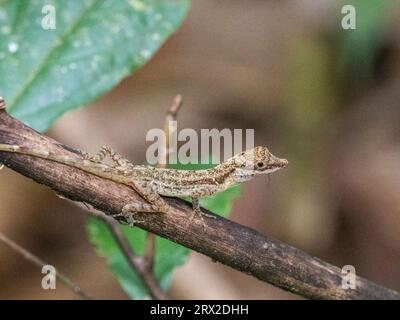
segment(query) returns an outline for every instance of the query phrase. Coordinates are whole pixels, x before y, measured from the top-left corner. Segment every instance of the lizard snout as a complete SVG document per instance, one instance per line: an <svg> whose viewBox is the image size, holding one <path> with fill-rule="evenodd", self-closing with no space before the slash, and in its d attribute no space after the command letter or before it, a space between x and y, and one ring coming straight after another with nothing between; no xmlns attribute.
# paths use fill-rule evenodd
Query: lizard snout
<svg viewBox="0 0 400 320"><path fill-rule="evenodd" d="M288 164L288 160L284 159L278 159L280 160L278 164L279 167L283 168L287 166Z"/></svg>
<svg viewBox="0 0 400 320"><path fill-rule="evenodd" d="M280 168L278 169L285 168L288 164L288 160L279 158L275 156L272 156L270 159L271 166L275 167L276 168Z"/></svg>

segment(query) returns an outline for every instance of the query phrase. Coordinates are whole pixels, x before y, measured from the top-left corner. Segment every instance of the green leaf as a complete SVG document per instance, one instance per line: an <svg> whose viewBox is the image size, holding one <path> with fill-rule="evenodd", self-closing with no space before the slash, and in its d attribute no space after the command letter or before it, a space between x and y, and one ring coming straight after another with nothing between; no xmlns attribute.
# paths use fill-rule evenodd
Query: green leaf
<svg viewBox="0 0 400 320"><path fill-rule="evenodd" d="M236 185L222 192L209 197L207 197L200 199L200 205L209 210L222 216L227 217L231 211L233 204L234 200L241 195L241 185Z"/></svg>
<svg viewBox="0 0 400 320"><path fill-rule="evenodd" d="M96 246L98 254L102 256L107 257L109 266L112 271L129 297L137 299L142 299L147 295L147 291L143 284L135 272L131 269L107 227L103 222L92 217L87 224L87 229L91 242ZM167 290L171 282L173 269L185 263L189 253L189 249L160 237L156 237L156 252L154 264L155 275L159 282L161 288ZM121 227L126 238L134 250L136 254L142 255L145 247L146 233L144 230L127 226L121 226Z"/></svg>
<svg viewBox="0 0 400 320"><path fill-rule="evenodd" d="M39 0L35 1L17 0L0 0L0 95L6 99L9 111L17 118L38 130L44 131L59 117L68 110L82 106L110 89L149 60L166 39L176 30L183 20L189 8L189 2L185 0L123 0L115 1L93 0ZM56 30L42 28L42 20L46 15L41 12L44 5L53 5L56 11Z"/></svg>
<svg viewBox="0 0 400 320"><path fill-rule="evenodd" d="M354 0L343 0L340 5L353 5L356 11L356 30L346 30L340 29L339 50L340 66L347 77L351 79L353 83L356 77L359 80L364 80L370 76L372 72L374 59L375 59L379 49L385 39L384 34L389 22L388 16L394 10L394 6L397 4L396 0L382 0L376 1ZM343 14L340 14L339 19L343 19Z"/></svg>
<svg viewBox="0 0 400 320"><path fill-rule="evenodd" d="M130 268L123 255L106 226L103 222L93 218L88 221L87 228L91 242L96 246L98 254L107 257L110 268L130 298L140 299L146 296L147 292L141 281L137 276ZM175 268L183 264L187 261L190 251L189 249L163 238L156 236L155 269L155 274L158 280L162 289L167 290L171 282L173 272ZM200 200L201 205L212 211L226 217L230 213L234 199L240 196L241 188L239 185L217 194ZM137 254L143 254L145 246L146 231L136 228L131 228L127 226L121 226L126 237ZM170 167L190 169L202 169L209 168L211 165L178 165Z"/></svg>

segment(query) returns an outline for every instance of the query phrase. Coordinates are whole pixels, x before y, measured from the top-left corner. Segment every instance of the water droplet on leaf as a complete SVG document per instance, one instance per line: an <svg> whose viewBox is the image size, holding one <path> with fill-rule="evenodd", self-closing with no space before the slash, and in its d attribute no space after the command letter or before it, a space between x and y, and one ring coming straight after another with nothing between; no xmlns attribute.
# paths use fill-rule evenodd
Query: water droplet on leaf
<svg viewBox="0 0 400 320"><path fill-rule="evenodd" d="M8 49L10 53L16 53L18 51L19 45L15 42L10 42L8 45Z"/></svg>

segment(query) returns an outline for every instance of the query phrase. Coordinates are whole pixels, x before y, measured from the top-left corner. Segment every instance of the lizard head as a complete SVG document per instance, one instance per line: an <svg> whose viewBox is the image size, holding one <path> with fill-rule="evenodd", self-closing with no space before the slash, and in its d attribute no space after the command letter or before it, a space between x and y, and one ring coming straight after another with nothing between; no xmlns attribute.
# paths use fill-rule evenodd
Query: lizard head
<svg viewBox="0 0 400 320"><path fill-rule="evenodd" d="M240 153L231 158L229 162L233 164L235 168L235 178L239 181L244 181L248 180L252 178L256 175L272 173L285 167L288 165L288 161L285 159L281 159L273 155L266 147L259 146L254 148Z"/></svg>

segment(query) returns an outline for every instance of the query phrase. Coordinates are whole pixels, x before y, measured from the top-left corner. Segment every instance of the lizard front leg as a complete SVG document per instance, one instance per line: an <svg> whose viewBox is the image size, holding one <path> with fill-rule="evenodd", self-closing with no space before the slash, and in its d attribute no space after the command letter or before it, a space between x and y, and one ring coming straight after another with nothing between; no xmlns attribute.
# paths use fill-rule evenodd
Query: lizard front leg
<svg viewBox="0 0 400 320"><path fill-rule="evenodd" d="M199 198L200 197L192 196L192 206L194 213L200 216L201 219L203 215L210 218L216 218L216 216L204 212L200 209Z"/></svg>
<svg viewBox="0 0 400 320"><path fill-rule="evenodd" d="M206 229L206 225L204 220L203 215L211 218L215 218L216 217L205 213L201 211L199 203L199 198L195 196L192 195L192 205L193 213L191 214L190 221L192 221L196 215L197 216L198 216L201 222L204 232Z"/></svg>

